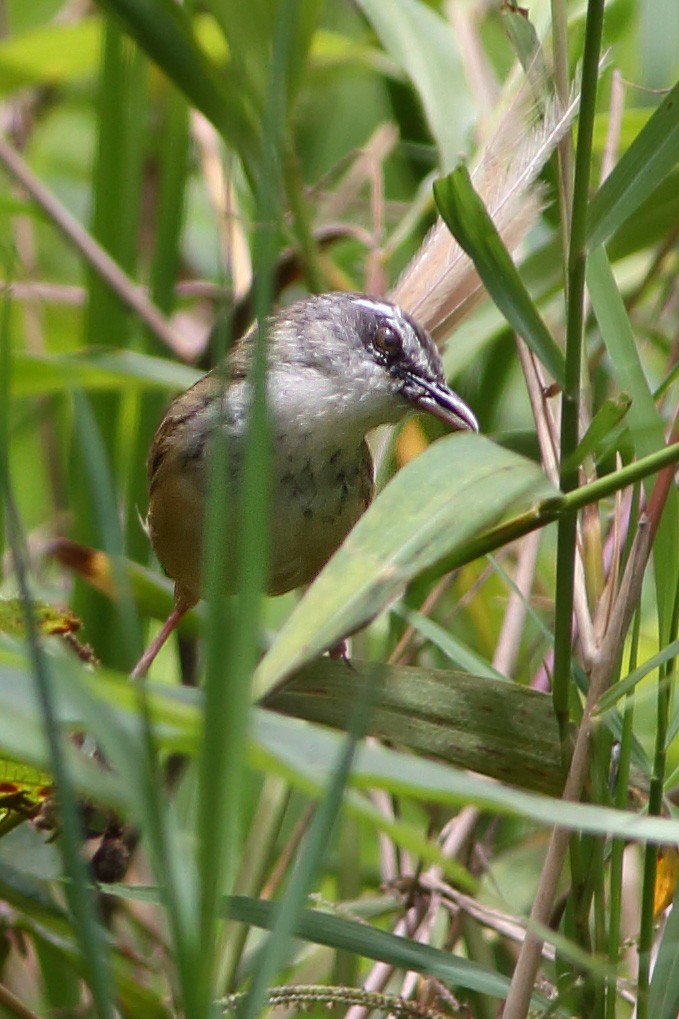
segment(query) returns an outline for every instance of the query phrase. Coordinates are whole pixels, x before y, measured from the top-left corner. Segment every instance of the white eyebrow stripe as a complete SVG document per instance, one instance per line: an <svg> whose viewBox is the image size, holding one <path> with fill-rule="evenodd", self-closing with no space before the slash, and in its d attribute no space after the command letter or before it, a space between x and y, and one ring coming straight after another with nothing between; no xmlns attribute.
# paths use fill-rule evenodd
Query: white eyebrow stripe
<svg viewBox="0 0 679 1019"><path fill-rule="evenodd" d="M382 313L386 316L397 322L401 322L401 317L398 310L395 306L367 298L355 298L354 303L371 311L378 311Z"/></svg>

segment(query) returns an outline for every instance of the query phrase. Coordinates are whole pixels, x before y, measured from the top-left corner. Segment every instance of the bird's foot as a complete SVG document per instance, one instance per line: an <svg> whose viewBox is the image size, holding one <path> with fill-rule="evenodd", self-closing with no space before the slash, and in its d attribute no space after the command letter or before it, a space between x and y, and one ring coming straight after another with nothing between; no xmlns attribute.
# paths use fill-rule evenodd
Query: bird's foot
<svg viewBox="0 0 679 1019"><path fill-rule="evenodd" d="M329 657L333 660L342 660L349 666L351 666L349 655L349 646L348 639L343 638L328 650Z"/></svg>

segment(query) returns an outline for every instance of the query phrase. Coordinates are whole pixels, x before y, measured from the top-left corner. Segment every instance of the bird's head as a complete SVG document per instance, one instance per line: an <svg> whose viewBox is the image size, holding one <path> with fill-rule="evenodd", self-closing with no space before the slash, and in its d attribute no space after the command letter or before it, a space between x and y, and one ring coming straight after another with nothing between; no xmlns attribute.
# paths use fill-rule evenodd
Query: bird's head
<svg viewBox="0 0 679 1019"><path fill-rule="evenodd" d="M333 292L302 299L279 313L272 328L272 367L277 364L298 375L309 373L309 397L313 388L312 375L316 377L325 401L334 401L345 416L352 416L370 428L382 423L395 422L412 409L433 414L454 430L478 431L478 423L473 413L460 397L447 386L439 353L429 334L400 308L384 300L357 293Z"/></svg>

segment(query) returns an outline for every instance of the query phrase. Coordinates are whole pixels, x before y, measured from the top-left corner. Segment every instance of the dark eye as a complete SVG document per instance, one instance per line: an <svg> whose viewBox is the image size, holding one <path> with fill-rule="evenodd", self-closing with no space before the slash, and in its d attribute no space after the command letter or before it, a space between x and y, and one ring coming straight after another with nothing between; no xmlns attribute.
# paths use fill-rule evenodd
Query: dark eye
<svg viewBox="0 0 679 1019"><path fill-rule="evenodd" d="M387 324L379 325L375 335L374 342L375 349L390 358L396 357L402 353L402 341L400 336L394 328Z"/></svg>

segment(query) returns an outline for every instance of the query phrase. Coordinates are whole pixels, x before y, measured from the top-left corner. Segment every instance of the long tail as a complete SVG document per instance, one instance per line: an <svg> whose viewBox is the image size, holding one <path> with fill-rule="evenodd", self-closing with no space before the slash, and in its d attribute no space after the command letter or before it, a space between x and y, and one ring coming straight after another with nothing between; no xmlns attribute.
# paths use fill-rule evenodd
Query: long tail
<svg viewBox="0 0 679 1019"><path fill-rule="evenodd" d="M509 250L517 247L537 220L543 203L543 192L535 178L567 130L578 108L579 91L575 92L565 108L553 97L541 109L535 99L534 82L527 81L504 115L478 157L472 173L473 180ZM438 220L396 284L391 296L394 301L412 314L439 341L443 340L479 301L483 294L482 284L472 262L451 235L444 223Z"/></svg>

